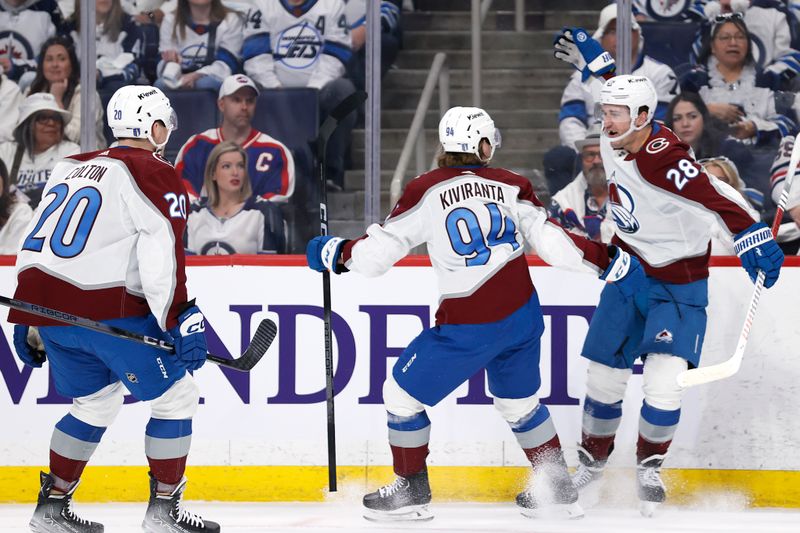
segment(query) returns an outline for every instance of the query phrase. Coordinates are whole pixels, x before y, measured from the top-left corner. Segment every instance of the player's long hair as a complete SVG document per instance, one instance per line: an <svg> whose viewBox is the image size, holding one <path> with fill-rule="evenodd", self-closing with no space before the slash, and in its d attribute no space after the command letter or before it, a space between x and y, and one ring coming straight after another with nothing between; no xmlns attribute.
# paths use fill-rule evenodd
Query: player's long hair
<svg viewBox="0 0 800 533"><path fill-rule="evenodd" d="M44 58L49 48L56 45L60 45L64 47L70 60L71 67L71 71L67 81L67 88L63 96L63 105L68 108L75 93L76 89L80 83L80 65L72 40L68 37L56 35L44 42L41 48L41 52L37 60L37 67L35 77L30 87L29 94L50 91L50 83L44 76L43 70Z"/></svg>
<svg viewBox="0 0 800 533"><path fill-rule="evenodd" d="M218 206L220 201L220 195L217 183L213 179L220 157L226 153L237 152L242 156L245 170L239 200L243 202L252 196L253 193L248 172L248 159L246 151L243 148L231 141L223 141L212 149L207 159L204 174L204 185L208 198L208 206L213 207Z"/></svg>
<svg viewBox="0 0 800 533"><path fill-rule="evenodd" d="M97 24L103 24L103 34L108 37L110 41L115 42L117 41L121 32L124 18L126 14L122 8L120 0L111 0L111 8L104 21L97 19ZM80 18L81 10L80 8L81 0L75 0L74 12L67 21L74 26L75 30L80 34Z"/></svg>
<svg viewBox="0 0 800 533"><path fill-rule="evenodd" d="M12 205L16 202L16 195L10 191L9 174L8 170L3 161L0 159L0 179L2 179L2 194L0 194L0 228L4 227L9 218Z"/></svg>
<svg viewBox="0 0 800 533"><path fill-rule="evenodd" d="M189 0L178 0L175 12L175 25L172 29L172 38L177 40L179 34L181 40L185 39L186 33L186 29L192 22ZM210 15L210 23L221 23L226 17L231 10L223 5L221 0L211 0Z"/></svg>

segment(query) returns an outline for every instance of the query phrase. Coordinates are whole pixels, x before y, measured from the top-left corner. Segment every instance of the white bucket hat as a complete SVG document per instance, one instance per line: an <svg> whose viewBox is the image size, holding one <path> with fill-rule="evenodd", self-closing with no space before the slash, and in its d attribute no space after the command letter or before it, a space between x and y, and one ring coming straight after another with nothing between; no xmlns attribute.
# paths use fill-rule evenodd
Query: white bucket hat
<svg viewBox="0 0 800 533"><path fill-rule="evenodd" d="M18 120L15 128L20 126L30 117L34 114L40 111L51 111L60 114L65 124L71 119L71 112L60 108L54 96L49 93L35 93L26 97L20 106L20 111Z"/></svg>

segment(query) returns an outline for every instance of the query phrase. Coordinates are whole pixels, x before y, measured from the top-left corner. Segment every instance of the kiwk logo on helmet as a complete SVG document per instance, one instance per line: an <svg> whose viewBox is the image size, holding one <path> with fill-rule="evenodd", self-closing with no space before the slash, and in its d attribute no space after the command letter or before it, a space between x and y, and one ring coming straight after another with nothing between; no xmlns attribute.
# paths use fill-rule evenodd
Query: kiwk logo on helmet
<svg viewBox="0 0 800 533"><path fill-rule="evenodd" d="M501 146L501 138L499 130L495 128L494 122L485 110L474 107L453 107L446 112L439 123L439 139L444 151L454 153L467 153L475 155L484 162L488 162L493 157L495 150ZM483 158L480 153L480 143L481 139L487 139L491 148L491 152L488 158Z"/></svg>
<svg viewBox="0 0 800 533"><path fill-rule="evenodd" d="M622 134L614 138L615 142L622 139L634 131L638 131L644 128L652 122L658 102L657 94L654 85L646 76L618 75L605 82L600 93L600 105L618 105L628 107L631 119L631 124L628 130ZM647 116L645 121L637 126L635 122L642 107L647 107Z"/></svg>
<svg viewBox="0 0 800 533"><path fill-rule="evenodd" d="M170 133L177 128L177 117L167 97L158 88L150 86L138 86L134 85L123 87L116 91L110 100L107 107L107 116L108 124L116 139L132 138L149 140L156 148L160 149L164 147L168 141ZM152 136L152 125L158 121L162 122L168 131L166 140L161 143L156 143Z"/></svg>

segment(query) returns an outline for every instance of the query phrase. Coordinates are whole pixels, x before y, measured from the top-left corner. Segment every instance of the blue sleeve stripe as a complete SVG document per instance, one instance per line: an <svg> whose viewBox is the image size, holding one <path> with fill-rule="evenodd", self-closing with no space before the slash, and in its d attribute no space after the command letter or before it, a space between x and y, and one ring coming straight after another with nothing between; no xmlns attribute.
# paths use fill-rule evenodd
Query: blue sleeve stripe
<svg viewBox="0 0 800 533"><path fill-rule="evenodd" d="M249 37L244 41L242 49L242 56L244 60L248 60L259 55L272 53L270 35L269 33L262 33Z"/></svg>
<svg viewBox="0 0 800 533"><path fill-rule="evenodd" d="M681 408L674 410L663 410L651 406L644 401L641 410L641 415L644 420L652 425L661 426L672 426L678 424L680 417Z"/></svg>
<svg viewBox="0 0 800 533"><path fill-rule="evenodd" d="M587 396L584 403L583 411L591 417L602 420L611 420L619 418L622 416L622 400L613 404L607 404L599 402Z"/></svg>
<svg viewBox="0 0 800 533"><path fill-rule="evenodd" d="M351 48L334 42L326 41L323 45L322 52L325 54L331 55L346 65L352 56Z"/></svg>
<svg viewBox="0 0 800 533"><path fill-rule="evenodd" d="M238 58L232 53L228 50L224 48L218 48L216 55L216 59L222 61L229 66L232 73L237 73L240 69L240 64Z"/></svg>
<svg viewBox="0 0 800 533"><path fill-rule="evenodd" d="M357 28L366 23L366 16L363 16L349 26L350 30Z"/></svg>
<svg viewBox="0 0 800 533"><path fill-rule="evenodd" d="M192 434L192 419L174 420L170 420L151 418L146 427L146 435L152 437L166 439L184 437Z"/></svg>
<svg viewBox="0 0 800 533"><path fill-rule="evenodd" d="M656 120L661 120L661 121L665 120L667 110L669 106L669 102L658 102L656 108L654 116Z"/></svg>
<svg viewBox="0 0 800 533"><path fill-rule="evenodd" d="M105 427L94 426L77 419L72 414L68 414L56 424L56 428L68 435L84 442L99 443L106 429Z"/></svg>
<svg viewBox="0 0 800 533"><path fill-rule="evenodd" d="M576 118L583 123L588 125L588 116L585 102L580 100L575 100L564 103L561 107L558 118L559 122L567 118Z"/></svg>

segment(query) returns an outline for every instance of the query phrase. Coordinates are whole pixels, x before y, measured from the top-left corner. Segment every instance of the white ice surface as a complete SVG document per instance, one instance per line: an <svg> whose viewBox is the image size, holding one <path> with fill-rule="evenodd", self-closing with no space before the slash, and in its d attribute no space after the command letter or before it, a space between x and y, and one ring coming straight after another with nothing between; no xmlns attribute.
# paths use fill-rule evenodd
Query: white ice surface
<svg viewBox="0 0 800 533"><path fill-rule="evenodd" d="M513 504L451 503L435 503L430 507L436 518L427 523L378 524L362 519L360 506L353 501L318 503L235 503L189 502L187 507L203 516L220 522L224 533L279 533L307 532L322 533L371 531L385 533L419 531L476 533L480 532L503 533L507 532L548 533L702 532L793 533L800 531L800 510L768 509L728 510L689 509L684 507L662 507L654 518L648 519L641 517L635 507L588 508L585 518L577 520L531 520L520 515ZM74 507L81 516L104 523L106 533L127 533L142 532L139 526L145 509L145 504L78 504ZM28 531L27 524L33 509L32 505L0 505L0 530L4 533L22 533Z"/></svg>

